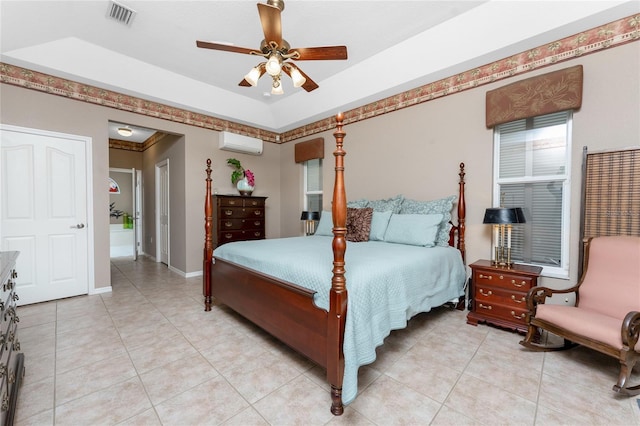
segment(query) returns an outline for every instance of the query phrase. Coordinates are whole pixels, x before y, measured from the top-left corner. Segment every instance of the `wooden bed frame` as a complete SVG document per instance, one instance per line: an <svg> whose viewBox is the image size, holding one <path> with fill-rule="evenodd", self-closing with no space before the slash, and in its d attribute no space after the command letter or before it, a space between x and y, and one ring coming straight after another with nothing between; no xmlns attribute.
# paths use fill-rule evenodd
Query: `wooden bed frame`
<svg viewBox="0 0 640 426"><path fill-rule="evenodd" d="M211 161L207 159L205 210L205 236L203 275L203 288L205 311L210 311L213 297L219 302L226 305L292 348L326 369L327 380L331 386L331 412L335 415L343 414L342 391L344 368L343 344L347 304L347 293L345 275L346 228L347 204L344 180L344 158L343 141L346 134L343 130L343 115L336 115L336 129L333 134L336 140L335 161L335 178L332 207L333 225L333 239L332 246L334 255L330 296L330 308L328 312L315 306L313 298L315 292L294 284L218 259L213 264L213 205L211 191ZM452 223L449 244L458 248L465 260L465 219L466 211L464 193L464 163L460 163L459 192L457 211L458 225ZM464 309L464 295L458 303L458 309ZM454 246L456 232L459 238Z"/></svg>

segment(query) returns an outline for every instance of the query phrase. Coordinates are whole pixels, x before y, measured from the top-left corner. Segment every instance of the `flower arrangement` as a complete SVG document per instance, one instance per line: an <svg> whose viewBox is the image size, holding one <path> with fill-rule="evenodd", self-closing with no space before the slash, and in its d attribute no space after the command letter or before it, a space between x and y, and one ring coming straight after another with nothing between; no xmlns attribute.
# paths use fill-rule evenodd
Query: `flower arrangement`
<svg viewBox="0 0 640 426"><path fill-rule="evenodd" d="M248 183L251 187L255 186L255 174L248 169L244 169L239 160L232 158L227 158L227 165L234 168L234 169L231 175L231 182L235 185L240 179L246 178Z"/></svg>

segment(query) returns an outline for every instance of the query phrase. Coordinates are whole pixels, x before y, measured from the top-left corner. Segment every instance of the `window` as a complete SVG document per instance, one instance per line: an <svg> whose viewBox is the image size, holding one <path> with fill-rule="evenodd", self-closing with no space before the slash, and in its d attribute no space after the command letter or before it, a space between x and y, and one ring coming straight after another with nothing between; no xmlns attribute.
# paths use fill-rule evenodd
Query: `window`
<svg viewBox="0 0 640 426"><path fill-rule="evenodd" d="M517 262L543 266L543 274L549 276L568 277L568 250L570 199L570 150L572 114L569 110L551 114L514 121L496 126L494 136L494 204L499 204L503 207L523 207L527 223L513 226L512 243L512 259Z"/></svg>
<svg viewBox="0 0 640 426"><path fill-rule="evenodd" d="M322 180L322 159L316 158L304 162L304 210L321 212L323 204Z"/></svg>

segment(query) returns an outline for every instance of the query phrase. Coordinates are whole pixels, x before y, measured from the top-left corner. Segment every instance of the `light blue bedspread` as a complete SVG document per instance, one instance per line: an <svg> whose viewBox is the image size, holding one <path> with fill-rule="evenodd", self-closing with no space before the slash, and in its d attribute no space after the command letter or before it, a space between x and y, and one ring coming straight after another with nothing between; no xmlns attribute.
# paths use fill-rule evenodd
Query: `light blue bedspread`
<svg viewBox="0 0 640 426"><path fill-rule="evenodd" d="M345 361L345 369L343 385L343 402L348 405L357 395L357 375L359 366L369 364L376 359L375 348L380 345L391 330L404 328L411 317L420 312L426 312L449 301L456 299L464 293L466 271L459 251L451 247L422 247L374 241L356 243L348 242L345 257L345 275L348 294L348 307L343 350ZM228 243L216 248L213 252L215 256L316 291L315 304L328 311L333 263L332 236L309 236Z"/></svg>

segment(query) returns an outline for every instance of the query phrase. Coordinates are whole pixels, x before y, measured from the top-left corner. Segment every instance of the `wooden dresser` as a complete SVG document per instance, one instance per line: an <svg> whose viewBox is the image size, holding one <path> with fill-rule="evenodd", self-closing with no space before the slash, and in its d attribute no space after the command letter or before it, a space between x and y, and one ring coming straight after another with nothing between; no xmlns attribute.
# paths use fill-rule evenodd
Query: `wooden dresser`
<svg viewBox="0 0 640 426"><path fill-rule="evenodd" d="M467 323L477 325L479 321L522 332L526 332L527 326L524 319L527 310L525 298L527 293L532 287L537 286L537 281L542 270L541 267L514 264L511 268L493 266L490 260L480 260L470 265L472 272L470 291L471 301L470 311L467 317Z"/></svg>
<svg viewBox="0 0 640 426"><path fill-rule="evenodd" d="M13 423L19 388L24 374L24 355L20 350L20 344L17 333L18 321L16 302L18 298L15 289L17 275L15 264L19 251L5 251L0 253L0 268L2 283L0 290L0 319L1 323L0 334L0 425L12 425Z"/></svg>
<svg viewBox="0 0 640 426"><path fill-rule="evenodd" d="M214 248L225 243L235 241L265 239L265 202L267 197L224 195L213 195L213 222L215 229L213 235L214 239L213 244Z"/></svg>

